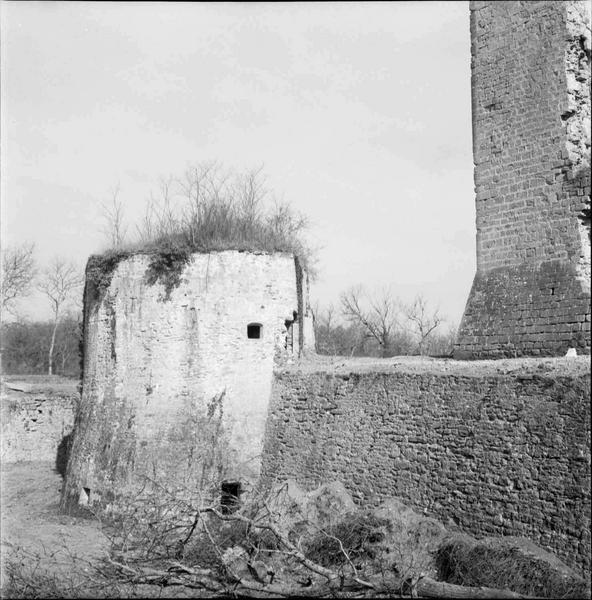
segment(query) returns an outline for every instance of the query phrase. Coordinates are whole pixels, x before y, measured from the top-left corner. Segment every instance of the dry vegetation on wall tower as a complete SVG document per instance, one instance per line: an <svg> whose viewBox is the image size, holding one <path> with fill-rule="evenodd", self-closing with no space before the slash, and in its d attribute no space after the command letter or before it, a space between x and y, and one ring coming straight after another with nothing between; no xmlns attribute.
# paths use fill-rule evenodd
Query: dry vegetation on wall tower
<svg viewBox="0 0 592 600"><path fill-rule="evenodd" d="M100 297L109 286L113 272L121 260L135 254L148 254L152 258L146 274L146 284L161 283L165 289L164 300L169 300L171 291L180 283L181 273L193 254L230 250L270 253L279 252L293 254L308 273L313 275L312 252L304 240L304 234L308 226L306 218L294 212L288 204L278 202L266 188L261 169L244 173L228 170L215 163L203 163L187 169L184 174L161 183L159 194L150 198L142 221L136 226L137 240L126 242L123 238L123 212L116 195L113 200L114 206L105 213L113 246L102 254L90 258L86 274L94 296Z"/></svg>

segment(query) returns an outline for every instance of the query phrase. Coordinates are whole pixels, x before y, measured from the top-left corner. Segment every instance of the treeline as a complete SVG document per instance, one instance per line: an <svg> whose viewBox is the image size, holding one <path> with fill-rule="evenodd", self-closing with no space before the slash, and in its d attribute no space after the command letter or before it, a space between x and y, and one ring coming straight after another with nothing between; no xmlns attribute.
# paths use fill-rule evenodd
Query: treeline
<svg viewBox="0 0 592 600"><path fill-rule="evenodd" d="M191 252L231 248L295 252L311 269L315 258L302 237L308 225L306 219L292 211L288 205L275 203L273 208L265 208L269 194L260 170L241 175L223 168L215 162L188 168L183 176L162 181L159 192L150 197L143 220L136 226L137 240L126 240L128 228L118 187L114 189L110 202L103 205L104 230L112 252L177 244ZM0 286L2 317L2 372L13 374L55 374L79 377L80 310L83 277L79 268L69 260L57 257L40 270L35 257L35 244L23 243L3 249ZM339 305L315 310L316 349L319 354L387 357L399 355L451 356L456 329L420 294L410 303L403 302L388 290L369 293L362 285L349 289L341 295ZM46 321L26 321L20 313L18 304L34 290L44 296L51 310L52 319ZM7 321L7 314L16 320Z"/></svg>
<svg viewBox="0 0 592 600"><path fill-rule="evenodd" d="M2 340L2 362L3 372L7 374L47 374L49 370L48 359L48 349L51 343L54 326L53 321L35 322L21 320L3 324L0 333ZM69 315L61 319L55 332L54 349L52 357L52 373L69 377L80 377L80 364L79 345L81 337L81 322L79 317Z"/></svg>
<svg viewBox="0 0 592 600"><path fill-rule="evenodd" d="M339 306L330 305L323 309L317 307L315 311L315 336L317 353L326 355L386 357L405 355L423 355L439 357L448 357L452 355L457 328L452 324L420 294L410 303L403 302L389 290L370 293L362 285L349 289L341 295Z"/></svg>
<svg viewBox="0 0 592 600"><path fill-rule="evenodd" d="M0 330L1 352L1 373L6 374L56 374L70 376L79 376L78 348L80 336L80 309L83 278L80 270L72 261L56 256L40 270L35 257L35 245L30 243L3 247L0 277L1 307L2 325ZM35 290L48 302L52 317L46 321L29 321L22 316L19 304Z"/></svg>
<svg viewBox="0 0 592 600"><path fill-rule="evenodd" d="M316 352L325 355L383 357L409 355L450 356L453 348L455 333L455 327L442 327L443 320L432 312L424 310L423 320L414 320L404 314L405 306L398 301L385 304L383 299L382 304L374 302L374 311L364 312L360 301L358 301L359 314L335 309L332 305L324 309L317 308L315 320ZM31 322L20 319L14 322L4 323L0 332L2 339L2 363L4 374L48 374L48 350L50 346L55 322ZM51 369L52 373L69 377L80 377L81 316L71 313L61 318L56 329ZM407 309L408 314L415 314Z"/></svg>
<svg viewBox="0 0 592 600"><path fill-rule="evenodd" d="M434 333L424 346L421 353L416 339L410 332L402 330L395 334L388 347L384 349L373 339L368 337L361 326L353 324L329 324L317 321L315 328L316 348L317 353L325 355L368 357L387 357L409 355L423 355L435 357L451 357L456 333L452 330Z"/></svg>

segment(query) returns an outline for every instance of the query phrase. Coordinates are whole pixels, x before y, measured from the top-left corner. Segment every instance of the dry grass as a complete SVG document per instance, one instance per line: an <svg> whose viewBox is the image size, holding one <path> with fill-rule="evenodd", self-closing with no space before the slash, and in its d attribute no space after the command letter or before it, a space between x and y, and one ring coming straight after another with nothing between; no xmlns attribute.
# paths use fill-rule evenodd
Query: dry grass
<svg viewBox="0 0 592 600"><path fill-rule="evenodd" d="M307 545L307 555L313 560L325 566L346 564L348 557L354 562L374 560L377 554L375 544L383 541L384 535L380 529L388 525L388 521L366 513L358 513L350 516L345 520L332 526L328 526L325 531L319 532Z"/></svg>
<svg viewBox="0 0 592 600"><path fill-rule="evenodd" d="M525 595L543 598L590 598L590 591L584 580L568 575L562 575L558 569L554 569L544 560L535 556L526 556L515 547L508 545L500 545L492 547L482 543L468 542L463 539L458 539L442 545L438 552L437 559L441 580L458 585L477 587L506 588Z"/></svg>
<svg viewBox="0 0 592 600"><path fill-rule="evenodd" d="M152 196L147 204L144 217L136 226L136 239L126 241L118 235L110 238L119 240L116 244L88 263L87 276L99 294L108 287L112 272L120 261L133 254L141 253L150 255L151 261L147 274L148 283L161 282L165 287L166 300L179 282L182 271L193 253L232 250L254 252L282 252L295 255L309 274L314 275L313 253L303 238L309 222L285 203L278 202L266 188L261 170L238 174L215 163L205 163L190 168L181 176L162 182L158 194Z"/></svg>

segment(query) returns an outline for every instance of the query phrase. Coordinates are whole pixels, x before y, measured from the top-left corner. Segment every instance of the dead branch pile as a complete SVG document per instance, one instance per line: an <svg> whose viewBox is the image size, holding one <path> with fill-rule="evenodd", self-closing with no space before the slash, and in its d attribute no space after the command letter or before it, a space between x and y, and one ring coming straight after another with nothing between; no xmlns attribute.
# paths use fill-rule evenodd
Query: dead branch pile
<svg viewBox="0 0 592 600"><path fill-rule="evenodd" d="M468 587L435 579L428 563L443 535L443 528L425 522L410 535L392 525L383 513L372 514L354 510L352 502L339 493L343 488L335 485L328 493L317 495L306 503L286 492L289 486L280 486L271 494L231 508L214 502L195 506L169 491L152 497L152 506L137 497L131 505L135 508L113 518L112 552L106 563L112 574L125 584L167 587L177 586L190 590L199 590L211 597L235 595L255 597L287 597L298 596L321 597L419 597L522 598L529 597L513 591L476 585ZM331 507L341 509L333 513Z"/></svg>

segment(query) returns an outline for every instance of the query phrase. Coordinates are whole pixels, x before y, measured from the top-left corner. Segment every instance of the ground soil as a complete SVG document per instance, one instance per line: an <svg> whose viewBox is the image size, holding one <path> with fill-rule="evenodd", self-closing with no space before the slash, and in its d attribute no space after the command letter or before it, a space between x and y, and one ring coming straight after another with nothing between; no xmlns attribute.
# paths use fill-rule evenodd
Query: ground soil
<svg viewBox="0 0 592 600"><path fill-rule="evenodd" d="M121 597L158 598L190 597L197 598L206 596L203 591L153 585L124 584L106 573L104 567L110 545L107 536L108 529L92 516L69 516L58 513L62 478L56 471L52 462L25 462L3 464L1 470L1 584L0 597L11 597L15 593L7 573L13 564L19 573L34 582L30 588L23 591L22 585L17 588L17 597L46 598L105 598Z"/></svg>
<svg viewBox="0 0 592 600"><path fill-rule="evenodd" d="M108 544L98 521L85 518L77 518L59 514L58 510L62 478L55 470L55 464L50 462L3 463L1 471L1 548L3 581L7 562L15 559L25 560L30 564L36 562L39 570L54 573L72 571L73 563L78 562L84 570L85 561L95 561L106 554Z"/></svg>

